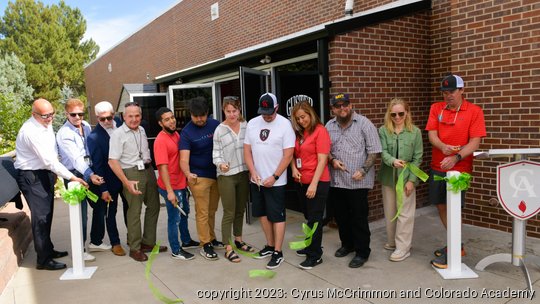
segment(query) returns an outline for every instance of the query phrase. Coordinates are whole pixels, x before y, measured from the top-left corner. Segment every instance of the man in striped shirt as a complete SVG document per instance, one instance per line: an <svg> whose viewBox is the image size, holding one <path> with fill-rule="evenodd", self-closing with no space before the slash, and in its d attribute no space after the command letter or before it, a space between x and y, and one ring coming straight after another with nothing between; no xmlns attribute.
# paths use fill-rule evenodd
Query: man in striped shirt
<svg viewBox="0 0 540 304"><path fill-rule="evenodd" d="M326 127L330 135L332 144L329 159L331 178L329 196L330 204L334 204L341 243L341 247L335 252L335 257L344 257L355 251L355 257L349 262L349 267L354 268L361 267L368 260L370 253L370 232L368 222L368 190L373 188L375 176L373 167L378 154L382 151L377 129L369 119L353 111L348 94L337 94L330 101L334 118L327 123Z"/></svg>

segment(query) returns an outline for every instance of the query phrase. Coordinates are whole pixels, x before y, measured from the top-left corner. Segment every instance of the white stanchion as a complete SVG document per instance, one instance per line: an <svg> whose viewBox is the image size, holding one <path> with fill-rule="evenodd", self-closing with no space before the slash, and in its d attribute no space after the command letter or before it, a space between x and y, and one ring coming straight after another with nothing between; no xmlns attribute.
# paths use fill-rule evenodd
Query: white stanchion
<svg viewBox="0 0 540 304"><path fill-rule="evenodd" d="M83 246L82 227L82 221L81 204L69 205L71 239L72 255L72 263L73 267L66 270L59 279L62 280L70 280L87 279L91 278L94 273L97 269L97 266L85 267ZM80 184L77 182L70 182L67 189L71 189Z"/></svg>
<svg viewBox="0 0 540 304"><path fill-rule="evenodd" d="M452 191L447 191L447 265L447 269L440 269L433 266L434 269L441 275L443 279L455 279L478 278L477 274L465 264L461 262L461 200L461 193L455 193ZM449 171L447 174L447 178L460 175L460 172L456 171Z"/></svg>

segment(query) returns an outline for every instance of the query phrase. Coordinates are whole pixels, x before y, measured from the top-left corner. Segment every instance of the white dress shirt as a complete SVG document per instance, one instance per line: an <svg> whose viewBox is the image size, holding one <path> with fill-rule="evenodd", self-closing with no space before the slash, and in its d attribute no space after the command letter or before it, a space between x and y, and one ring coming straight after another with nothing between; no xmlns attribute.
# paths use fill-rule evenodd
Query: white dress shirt
<svg viewBox="0 0 540 304"><path fill-rule="evenodd" d="M19 131L16 140L16 160L14 166L20 170L49 170L61 177L70 180L74 175L66 168L62 165L58 159L58 155L55 137L52 125L45 127L41 124L32 116L23 125Z"/></svg>

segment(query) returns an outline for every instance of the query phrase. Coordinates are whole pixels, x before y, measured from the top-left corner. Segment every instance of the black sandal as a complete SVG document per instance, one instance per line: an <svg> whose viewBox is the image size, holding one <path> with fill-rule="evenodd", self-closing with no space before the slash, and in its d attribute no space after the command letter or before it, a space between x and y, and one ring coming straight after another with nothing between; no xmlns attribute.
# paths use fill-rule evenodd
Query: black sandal
<svg viewBox="0 0 540 304"><path fill-rule="evenodd" d="M244 242L242 241L240 242L235 240L235 246L240 250L247 252L254 252L255 250L255 249L248 245Z"/></svg>
<svg viewBox="0 0 540 304"><path fill-rule="evenodd" d="M227 251L224 256L231 262L236 263L240 262L241 260L239 256L233 251L235 250L230 250L232 251Z"/></svg>

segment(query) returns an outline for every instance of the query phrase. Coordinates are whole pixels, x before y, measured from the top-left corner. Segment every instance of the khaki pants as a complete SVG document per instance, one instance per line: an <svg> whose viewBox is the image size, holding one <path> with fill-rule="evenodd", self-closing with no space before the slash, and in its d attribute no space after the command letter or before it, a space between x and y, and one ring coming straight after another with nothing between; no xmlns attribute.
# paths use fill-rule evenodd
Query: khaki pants
<svg viewBox="0 0 540 304"><path fill-rule="evenodd" d="M146 245L154 246L156 242L156 230L160 207L159 196L157 189L157 182L154 171L152 167L139 171L136 167L123 170L128 180L138 181L138 188L143 194L137 195L132 194L124 187L123 191L124 195L129 203L127 217L128 239L130 250L140 250L141 242ZM143 203L146 205L144 220L144 231L141 237L141 211Z"/></svg>
<svg viewBox="0 0 540 304"><path fill-rule="evenodd" d="M233 233L234 237L238 237L242 236L243 221L246 205L248 201L249 191L249 182L248 171L244 171L231 176L218 176L218 187L223 208L223 216L221 225L222 231L222 242L227 245L230 240L235 240L231 238L231 228Z"/></svg>
<svg viewBox="0 0 540 304"><path fill-rule="evenodd" d="M396 220L392 221L397 211L397 204L395 187L391 187L383 185L382 188L382 193L384 212L386 221L387 243L392 246L395 245L397 250L409 251L411 247L414 224L416 205L416 187L413 191L410 196L403 195L403 206L401 214Z"/></svg>
<svg viewBox="0 0 540 304"><path fill-rule="evenodd" d="M188 183L195 202L195 206L196 216L195 214L197 231L202 246L203 244L209 243L216 238L214 230L215 224L215 214L217 210L219 201L219 192L217 182L215 179L198 177L196 183Z"/></svg>

